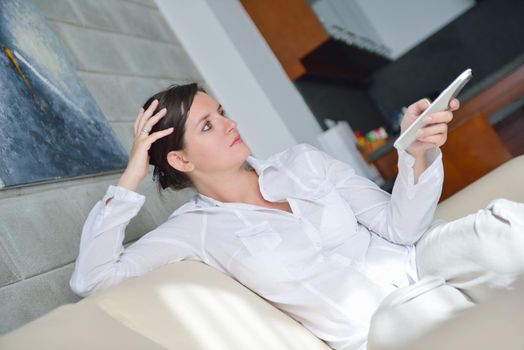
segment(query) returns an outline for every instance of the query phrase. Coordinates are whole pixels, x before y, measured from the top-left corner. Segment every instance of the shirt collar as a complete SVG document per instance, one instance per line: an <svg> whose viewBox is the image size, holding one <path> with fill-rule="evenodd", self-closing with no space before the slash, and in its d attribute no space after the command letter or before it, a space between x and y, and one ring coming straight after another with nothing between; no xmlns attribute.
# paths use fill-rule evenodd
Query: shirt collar
<svg viewBox="0 0 524 350"><path fill-rule="evenodd" d="M275 163L270 161L271 160L266 160L258 159L252 156L247 156L246 163L256 171L260 178L262 178L264 173L268 168L273 167L277 167ZM198 206L198 202L203 202L214 207L223 206L225 203L204 195L198 192L195 197L195 201Z"/></svg>
<svg viewBox="0 0 524 350"><path fill-rule="evenodd" d="M272 167L276 167L276 163L275 165L274 162L267 160L258 159L252 156L248 156L246 160L247 163L256 171L259 176L263 175L263 173L267 168Z"/></svg>

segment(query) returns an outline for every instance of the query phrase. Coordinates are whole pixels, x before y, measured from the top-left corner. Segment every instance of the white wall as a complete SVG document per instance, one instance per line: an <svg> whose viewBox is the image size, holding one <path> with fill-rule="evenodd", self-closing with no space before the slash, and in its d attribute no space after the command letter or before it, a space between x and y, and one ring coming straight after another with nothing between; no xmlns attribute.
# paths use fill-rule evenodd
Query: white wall
<svg viewBox="0 0 524 350"><path fill-rule="evenodd" d="M369 39L378 44L383 44L383 40L378 34L374 27L368 19L366 15L357 2L345 0L308 0L312 9L313 9L321 23L326 27L336 25L342 27L351 32L361 37Z"/></svg>
<svg viewBox="0 0 524 350"><path fill-rule="evenodd" d="M230 116L239 122L239 129L254 154L259 157L266 157L297 143L305 142L317 145L316 136L322 131L302 97L287 76L278 61L238 0L201 0L197 1L183 0L178 1L166 0L156 0L159 8L204 78L212 93L226 109Z"/></svg>
<svg viewBox="0 0 524 350"><path fill-rule="evenodd" d="M385 45L391 49L393 59L397 58L476 4L474 0L397 0L393 1L381 0L354 0L359 4L365 15L380 37Z"/></svg>

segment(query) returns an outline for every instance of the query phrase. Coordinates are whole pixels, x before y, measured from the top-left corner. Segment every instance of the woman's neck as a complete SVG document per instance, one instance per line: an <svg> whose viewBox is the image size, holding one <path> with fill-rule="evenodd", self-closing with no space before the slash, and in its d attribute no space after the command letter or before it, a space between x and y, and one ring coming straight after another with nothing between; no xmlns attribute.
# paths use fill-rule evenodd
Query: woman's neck
<svg viewBox="0 0 524 350"><path fill-rule="evenodd" d="M258 175L253 169L242 167L233 173L229 172L228 173L216 174L207 178L194 181L198 192L206 196L222 202L233 202L259 205L265 201L260 192L258 180Z"/></svg>

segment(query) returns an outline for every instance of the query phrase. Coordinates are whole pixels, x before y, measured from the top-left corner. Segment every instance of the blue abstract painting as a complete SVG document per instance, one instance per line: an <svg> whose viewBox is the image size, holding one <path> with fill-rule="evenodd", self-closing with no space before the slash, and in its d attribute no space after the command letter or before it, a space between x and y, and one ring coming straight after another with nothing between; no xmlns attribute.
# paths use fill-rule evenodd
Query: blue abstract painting
<svg viewBox="0 0 524 350"><path fill-rule="evenodd" d="M116 138L105 117L76 72L60 42L47 23L39 7L30 0L0 0L0 189L40 182L56 181L62 179L116 171L125 168L127 161L127 154Z"/></svg>

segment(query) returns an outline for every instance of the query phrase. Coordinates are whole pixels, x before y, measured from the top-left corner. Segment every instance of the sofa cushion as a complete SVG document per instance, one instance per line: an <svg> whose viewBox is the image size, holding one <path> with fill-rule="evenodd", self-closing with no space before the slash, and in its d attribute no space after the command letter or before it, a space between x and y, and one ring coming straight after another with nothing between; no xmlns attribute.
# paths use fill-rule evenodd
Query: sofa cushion
<svg viewBox="0 0 524 350"><path fill-rule="evenodd" d="M130 328L168 349L274 349L330 349L327 345L314 336L300 324L230 277L217 270L197 261L183 261L162 267L138 278L130 279L112 288L94 294L82 301L95 304L107 313Z"/></svg>
<svg viewBox="0 0 524 350"><path fill-rule="evenodd" d="M0 338L0 348L9 350L28 349L153 349L248 349L252 350L261 349L330 349L326 344L317 338L297 322L230 277L200 262L194 261L183 261L168 265L136 278L129 279L116 286L97 292L77 303L63 306L28 324Z"/></svg>

